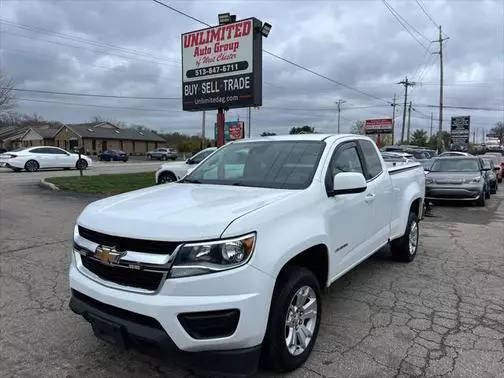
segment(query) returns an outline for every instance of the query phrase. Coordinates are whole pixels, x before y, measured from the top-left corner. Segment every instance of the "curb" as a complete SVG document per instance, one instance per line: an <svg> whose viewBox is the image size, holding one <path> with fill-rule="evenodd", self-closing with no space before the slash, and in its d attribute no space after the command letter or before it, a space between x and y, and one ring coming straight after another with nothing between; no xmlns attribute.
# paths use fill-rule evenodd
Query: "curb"
<svg viewBox="0 0 504 378"><path fill-rule="evenodd" d="M57 191L61 190L56 186L56 185L46 181L45 180L44 178L41 178L39 184L41 187L52 190Z"/></svg>

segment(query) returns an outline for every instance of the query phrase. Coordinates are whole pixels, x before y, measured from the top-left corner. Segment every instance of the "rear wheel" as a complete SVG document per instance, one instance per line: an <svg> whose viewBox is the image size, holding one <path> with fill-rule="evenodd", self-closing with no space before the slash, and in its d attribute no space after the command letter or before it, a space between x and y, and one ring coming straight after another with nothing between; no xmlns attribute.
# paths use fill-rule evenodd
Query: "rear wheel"
<svg viewBox="0 0 504 378"><path fill-rule="evenodd" d="M490 199L491 190L489 186L488 185L485 191L485 197L486 199Z"/></svg>
<svg viewBox="0 0 504 378"><path fill-rule="evenodd" d="M88 164L86 160L82 159L81 159L77 161L76 165L76 169L80 169L85 170L87 168Z"/></svg>
<svg viewBox="0 0 504 378"><path fill-rule="evenodd" d="M164 172L160 174L158 178L158 184L163 184L176 181L177 180L175 176L172 172Z"/></svg>
<svg viewBox="0 0 504 378"><path fill-rule="evenodd" d="M416 255L418 247L419 233L419 224L418 219L416 213L410 212L408 219L408 223L406 229L405 234L401 237L391 242L391 249L393 258L397 261L405 262L409 262L413 261Z"/></svg>
<svg viewBox="0 0 504 378"><path fill-rule="evenodd" d="M161 158L161 160L167 160L167 156L166 155L162 155Z"/></svg>
<svg viewBox="0 0 504 378"><path fill-rule="evenodd" d="M152 155L148 154L147 157L148 160L152 160Z"/></svg>
<svg viewBox="0 0 504 378"><path fill-rule="evenodd" d="M293 265L286 268L278 277L272 300L265 339L264 338L262 360L266 366L280 372L291 371L299 367L306 361L312 350L318 333L321 315L321 301L319 283L313 272L305 268Z"/></svg>
<svg viewBox="0 0 504 378"><path fill-rule="evenodd" d="M25 170L29 172L36 172L39 168L39 164L37 161L33 160L30 160L25 163Z"/></svg>

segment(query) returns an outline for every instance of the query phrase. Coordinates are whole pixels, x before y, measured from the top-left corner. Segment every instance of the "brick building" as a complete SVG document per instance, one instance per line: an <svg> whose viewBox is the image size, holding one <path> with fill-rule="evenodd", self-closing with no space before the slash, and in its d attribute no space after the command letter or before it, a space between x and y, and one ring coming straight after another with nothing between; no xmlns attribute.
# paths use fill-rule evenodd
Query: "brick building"
<svg viewBox="0 0 504 378"><path fill-rule="evenodd" d="M109 122L93 122L95 123L73 124L64 125L54 134L54 145L69 150L79 146L83 146L85 150L86 154L94 155L108 149L114 149L121 150L131 155L142 155L153 149L167 146L166 140L154 132L148 131L139 131L135 129L121 128Z"/></svg>

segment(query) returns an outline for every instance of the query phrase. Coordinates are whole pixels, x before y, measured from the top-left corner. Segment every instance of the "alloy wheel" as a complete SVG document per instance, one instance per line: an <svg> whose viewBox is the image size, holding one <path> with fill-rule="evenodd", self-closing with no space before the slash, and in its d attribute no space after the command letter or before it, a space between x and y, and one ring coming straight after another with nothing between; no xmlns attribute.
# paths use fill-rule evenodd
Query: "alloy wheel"
<svg viewBox="0 0 504 378"><path fill-rule="evenodd" d="M291 299L286 316L285 323L285 342L289 353L295 356L299 355L307 349L312 340L313 334L317 324L317 297L314 290L309 286L301 286Z"/></svg>
<svg viewBox="0 0 504 378"><path fill-rule="evenodd" d="M419 231L418 227L417 222L413 222L411 225L408 243L409 241L409 251L410 255L414 255L416 251L418 242L418 235Z"/></svg>

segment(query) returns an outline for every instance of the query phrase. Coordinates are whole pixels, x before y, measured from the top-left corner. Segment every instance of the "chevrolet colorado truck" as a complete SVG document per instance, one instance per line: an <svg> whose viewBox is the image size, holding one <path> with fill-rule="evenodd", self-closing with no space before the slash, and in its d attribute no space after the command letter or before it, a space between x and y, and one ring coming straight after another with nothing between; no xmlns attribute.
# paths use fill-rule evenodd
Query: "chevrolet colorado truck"
<svg viewBox="0 0 504 378"><path fill-rule="evenodd" d="M317 337L321 318L321 291L358 264L386 245L390 245L393 258L402 262L412 262L417 252L425 189L424 172L419 163L409 163L396 167L387 167L373 142L363 135L305 135L269 137L230 143L212 154L181 180L103 199L88 205L78 218L74 231L72 257L70 268L71 309L89 321L95 334L119 345L159 354L164 358L188 363L194 369L217 374L252 374L259 362L276 371L290 371L302 365L311 352Z"/></svg>

